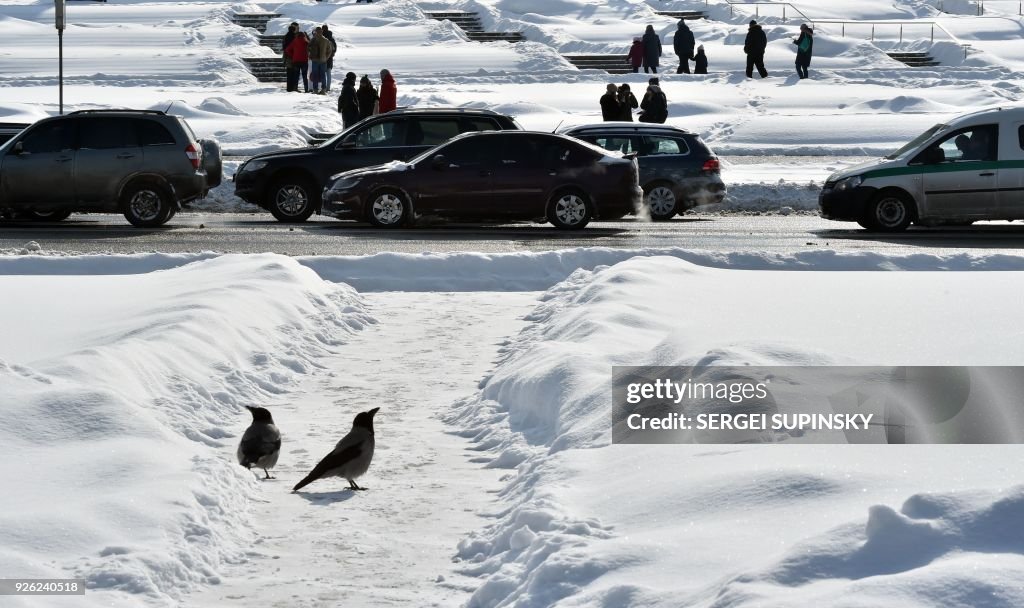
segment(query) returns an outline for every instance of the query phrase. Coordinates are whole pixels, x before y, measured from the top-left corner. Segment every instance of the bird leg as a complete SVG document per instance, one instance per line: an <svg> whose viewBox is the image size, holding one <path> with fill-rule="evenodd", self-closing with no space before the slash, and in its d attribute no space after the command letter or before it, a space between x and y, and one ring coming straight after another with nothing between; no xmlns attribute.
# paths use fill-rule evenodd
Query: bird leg
<svg viewBox="0 0 1024 608"><path fill-rule="evenodd" d="M265 479L275 479L274 477L270 476L268 471L264 467L265 476L266 474Z"/></svg>
<svg viewBox="0 0 1024 608"><path fill-rule="evenodd" d="M349 478L350 489L354 491L362 490L366 490L368 488L358 486L354 480L350 479Z"/></svg>

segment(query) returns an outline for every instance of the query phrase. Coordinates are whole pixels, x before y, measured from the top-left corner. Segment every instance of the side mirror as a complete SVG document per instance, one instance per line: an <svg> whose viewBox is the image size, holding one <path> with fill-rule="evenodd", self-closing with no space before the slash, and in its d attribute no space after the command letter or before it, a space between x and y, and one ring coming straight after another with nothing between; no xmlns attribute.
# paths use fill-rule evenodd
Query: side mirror
<svg viewBox="0 0 1024 608"><path fill-rule="evenodd" d="M356 147L356 142L355 138L350 138L342 141L339 147L342 149L351 149Z"/></svg>
<svg viewBox="0 0 1024 608"><path fill-rule="evenodd" d="M945 154L941 147L935 146L927 150L924 156L926 164L930 165L939 164L945 161Z"/></svg>
<svg viewBox="0 0 1024 608"><path fill-rule="evenodd" d="M12 148L12 153L16 155L20 155L24 154L23 142L19 141L14 144Z"/></svg>
<svg viewBox="0 0 1024 608"><path fill-rule="evenodd" d="M447 158L442 154L438 154L431 159L431 164L434 169L439 171L447 169L449 166L449 162Z"/></svg>

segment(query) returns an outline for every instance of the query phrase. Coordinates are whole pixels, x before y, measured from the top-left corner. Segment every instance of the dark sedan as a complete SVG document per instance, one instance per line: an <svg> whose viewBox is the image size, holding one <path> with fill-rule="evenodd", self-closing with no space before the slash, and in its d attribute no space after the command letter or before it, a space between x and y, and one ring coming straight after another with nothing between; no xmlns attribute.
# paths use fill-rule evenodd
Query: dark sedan
<svg viewBox="0 0 1024 608"><path fill-rule="evenodd" d="M323 197L323 213L342 219L364 220L381 227L397 227L423 215L479 221L504 221L521 220L548 221L560 229L581 229L592 219L621 217L638 209L643 199L635 158L606 150L569 137L547 133L505 131L463 134L407 162L397 162L339 174Z"/></svg>

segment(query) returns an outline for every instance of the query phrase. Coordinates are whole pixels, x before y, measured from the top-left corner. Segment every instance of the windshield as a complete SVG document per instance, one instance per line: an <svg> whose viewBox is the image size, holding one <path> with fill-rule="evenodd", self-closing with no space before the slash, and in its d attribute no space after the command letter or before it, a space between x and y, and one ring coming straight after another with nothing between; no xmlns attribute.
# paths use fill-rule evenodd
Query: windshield
<svg viewBox="0 0 1024 608"><path fill-rule="evenodd" d="M901 157L912 151L916 150L921 144L928 140L940 131L949 127L945 124L937 124L932 127L908 143L891 154L884 157L889 160L893 160Z"/></svg>

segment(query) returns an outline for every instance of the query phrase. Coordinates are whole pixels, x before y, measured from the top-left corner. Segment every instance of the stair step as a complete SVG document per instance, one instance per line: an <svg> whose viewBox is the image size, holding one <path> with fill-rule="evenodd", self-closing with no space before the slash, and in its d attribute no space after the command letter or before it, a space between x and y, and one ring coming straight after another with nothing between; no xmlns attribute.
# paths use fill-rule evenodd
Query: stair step
<svg viewBox="0 0 1024 608"><path fill-rule="evenodd" d="M680 19L690 20L705 19L708 17L707 13L703 11L655 11L655 14Z"/></svg>
<svg viewBox="0 0 1024 608"><path fill-rule="evenodd" d="M467 32L467 35L470 40L482 42L493 41L497 41L520 42L525 40L525 36L519 32L502 32L498 33L492 32Z"/></svg>

